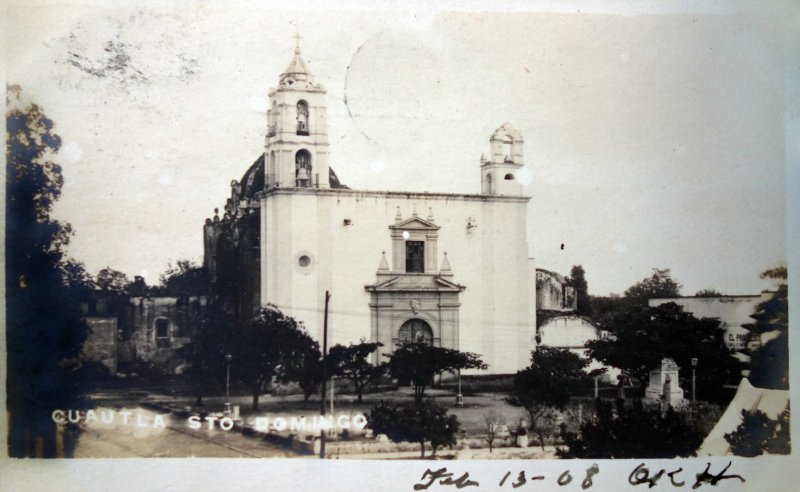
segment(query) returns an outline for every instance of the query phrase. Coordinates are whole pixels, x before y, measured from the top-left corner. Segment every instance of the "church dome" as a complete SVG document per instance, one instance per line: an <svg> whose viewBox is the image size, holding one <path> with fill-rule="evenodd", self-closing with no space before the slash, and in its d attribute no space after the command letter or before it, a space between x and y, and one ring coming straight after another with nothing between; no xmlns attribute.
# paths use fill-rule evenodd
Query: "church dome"
<svg viewBox="0 0 800 492"><path fill-rule="evenodd" d="M242 185L240 199L249 199L254 197L256 193L264 190L264 167L265 159L263 153L250 167L243 176L240 182Z"/></svg>

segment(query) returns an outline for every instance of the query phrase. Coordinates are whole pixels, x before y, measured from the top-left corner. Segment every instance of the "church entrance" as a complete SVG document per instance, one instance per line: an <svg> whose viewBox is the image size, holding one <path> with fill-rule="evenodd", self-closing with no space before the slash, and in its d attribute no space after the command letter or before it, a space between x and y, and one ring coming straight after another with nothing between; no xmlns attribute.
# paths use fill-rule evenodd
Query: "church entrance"
<svg viewBox="0 0 800 492"><path fill-rule="evenodd" d="M403 324L399 330L398 335L398 344L401 346L408 343L424 343L428 345L433 345L433 332L429 324L420 319L410 319Z"/></svg>

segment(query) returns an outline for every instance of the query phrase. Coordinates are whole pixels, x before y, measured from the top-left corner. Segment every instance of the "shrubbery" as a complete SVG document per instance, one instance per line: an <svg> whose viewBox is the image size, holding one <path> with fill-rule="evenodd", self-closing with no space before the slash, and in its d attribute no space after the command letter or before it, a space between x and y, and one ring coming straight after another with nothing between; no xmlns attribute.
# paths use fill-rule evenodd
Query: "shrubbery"
<svg viewBox="0 0 800 492"><path fill-rule="evenodd" d="M425 443L430 442L434 456L437 449L443 446L451 447L456 444L456 437L460 424L455 415L447 415L447 409L428 400L405 405L396 405L390 402L381 402L371 410L368 416L368 428L372 429L375 434L384 434L394 442L416 442L420 444L422 458L425 454Z"/></svg>
<svg viewBox="0 0 800 492"><path fill-rule="evenodd" d="M561 434L565 447L557 450L558 457L567 458L596 459L670 458L691 456L697 451L706 433L689 422L686 415L671 409L663 413L658 409L645 409L640 401L634 401L634 406L626 407L620 399L614 404L597 400L597 417L582 424L579 433L570 432L562 425Z"/></svg>

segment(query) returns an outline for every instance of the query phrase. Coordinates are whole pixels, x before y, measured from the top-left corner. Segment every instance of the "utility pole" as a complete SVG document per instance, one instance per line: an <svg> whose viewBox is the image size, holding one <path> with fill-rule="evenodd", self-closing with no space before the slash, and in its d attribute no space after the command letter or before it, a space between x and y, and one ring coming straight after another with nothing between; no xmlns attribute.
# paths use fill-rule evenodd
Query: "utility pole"
<svg viewBox="0 0 800 492"><path fill-rule="evenodd" d="M324 314L323 335L322 368L322 377L320 397L320 408L321 416L325 416L326 412L325 401L327 370L327 343L328 321L328 310L330 295L329 291L325 291L325 298ZM325 459L325 448L326 442L325 429L320 426L320 459Z"/></svg>

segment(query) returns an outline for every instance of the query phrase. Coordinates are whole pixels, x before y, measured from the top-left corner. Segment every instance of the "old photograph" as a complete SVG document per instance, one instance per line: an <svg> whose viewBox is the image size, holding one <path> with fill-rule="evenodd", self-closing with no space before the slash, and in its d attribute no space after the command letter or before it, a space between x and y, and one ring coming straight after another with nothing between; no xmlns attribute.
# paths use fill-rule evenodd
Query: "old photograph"
<svg viewBox="0 0 800 492"><path fill-rule="evenodd" d="M468 486L468 478L443 472L449 460L583 460L785 456L792 453L789 354L789 281L797 272L789 244L789 164L798 151L787 130L800 83L795 76L797 10L775 1L762 10L703 3L596 5L545 2L491 9L295 6L251 2L34 2L10 2L7 12L5 227L5 433L9 458L248 458L434 461L419 483ZM536 478L515 471L493 484L513 489Z"/></svg>

